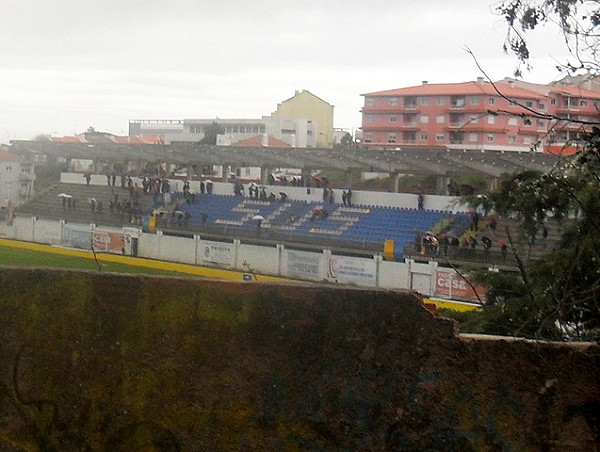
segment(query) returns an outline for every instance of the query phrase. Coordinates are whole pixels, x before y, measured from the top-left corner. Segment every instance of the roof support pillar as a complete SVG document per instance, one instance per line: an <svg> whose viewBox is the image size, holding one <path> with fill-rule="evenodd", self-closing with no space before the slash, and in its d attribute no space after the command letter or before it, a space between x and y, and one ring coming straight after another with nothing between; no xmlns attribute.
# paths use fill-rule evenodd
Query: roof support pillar
<svg viewBox="0 0 600 452"><path fill-rule="evenodd" d="M262 185L267 185L270 183L269 176L271 174L272 170L270 167L266 166L261 166L260 171L260 180Z"/></svg>
<svg viewBox="0 0 600 452"><path fill-rule="evenodd" d="M352 172L350 168L348 168L345 173L345 187L347 188L351 188L352 186L353 179Z"/></svg>
<svg viewBox="0 0 600 452"><path fill-rule="evenodd" d="M389 190L394 193L398 193L399 183L399 178L400 174L396 172L392 173L390 173L389 186Z"/></svg>
<svg viewBox="0 0 600 452"><path fill-rule="evenodd" d="M440 175L436 177L436 194L439 195L448 195L448 186L450 182L450 178L446 175Z"/></svg>

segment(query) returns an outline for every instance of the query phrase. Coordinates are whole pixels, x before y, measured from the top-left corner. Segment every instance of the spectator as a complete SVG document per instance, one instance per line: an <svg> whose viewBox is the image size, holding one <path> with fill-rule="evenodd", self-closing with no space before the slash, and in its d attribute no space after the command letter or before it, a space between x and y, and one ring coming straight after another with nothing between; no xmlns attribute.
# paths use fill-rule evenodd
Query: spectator
<svg viewBox="0 0 600 452"><path fill-rule="evenodd" d="M492 241L489 237L485 236L481 239L484 249L484 253L487 255L492 245Z"/></svg>

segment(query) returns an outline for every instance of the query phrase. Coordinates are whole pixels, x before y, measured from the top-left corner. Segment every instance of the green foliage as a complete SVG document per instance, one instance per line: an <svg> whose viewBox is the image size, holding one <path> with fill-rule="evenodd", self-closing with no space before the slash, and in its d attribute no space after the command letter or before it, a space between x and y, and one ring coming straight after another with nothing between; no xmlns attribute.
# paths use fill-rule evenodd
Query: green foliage
<svg viewBox="0 0 600 452"><path fill-rule="evenodd" d="M521 335L548 339L591 340L600 338L600 129L595 129L586 136L587 144L584 150L572 156L565 157L547 174L530 171L504 176L498 189L481 198L471 196L466 200L476 207L486 203L501 215L518 219L526 236L534 237L539 228L551 218L565 221L563 234L558 247L540 259L520 269L520 274L478 272L474 279L488 287L489 308L464 320L463 326L471 331Z"/></svg>
<svg viewBox="0 0 600 452"><path fill-rule="evenodd" d="M352 137L349 133L347 133L340 139L340 143L342 147L347 148L351 148L355 147L355 143Z"/></svg>
<svg viewBox="0 0 600 452"><path fill-rule="evenodd" d="M217 139L217 135L224 133L224 128L215 121L213 123L206 127L204 133L204 137L200 140L199 144L203 144L216 145Z"/></svg>
<svg viewBox="0 0 600 452"><path fill-rule="evenodd" d="M496 9L497 13L504 18L508 26L508 30L504 46L505 51L510 51L516 55L520 64L529 68L530 49L525 35L547 24L554 24L558 26L563 35L568 49L571 53L572 59L559 65L558 69L572 73L583 70L598 72L599 31L600 21L600 9L597 1L591 2L583 0L503 0ZM515 75L520 76L521 70L520 66L515 70Z"/></svg>

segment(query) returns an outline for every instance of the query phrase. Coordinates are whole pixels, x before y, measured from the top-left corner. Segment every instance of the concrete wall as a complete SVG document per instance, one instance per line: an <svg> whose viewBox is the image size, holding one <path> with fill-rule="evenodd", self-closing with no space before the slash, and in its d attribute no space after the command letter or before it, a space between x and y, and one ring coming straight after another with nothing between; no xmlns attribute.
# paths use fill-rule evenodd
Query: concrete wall
<svg viewBox="0 0 600 452"><path fill-rule="evenodd" d="M136 450L187 451L290 451L589 452L598 451L598 416L600 412L600 350L597 344L548 344L502 338L457 337L450 321L433 318L414 294L380 291L108 275L96 273L1 269L0 313L0 396L2 401L1 450L47 450L129 451Z"/></svg>
<svg viewBox="0 0 600 452"><path fill-rule="evenodd" d="M137 239L137 257L228 269L313 281L325 281L331 283L376 288L416 290L426 296L439 296L444 294L436 293L436 276L439 265L434 261L427 264L416 263L410 259L403 262L384 261L380 255L375 255L371 258L359 258L331 254L330 250L310 252L287 249L284 244L268 247L245 244L237 240L226 242L204 240L197 236L190 238L163 235L162 230L155 233L145 233L135 228L106 228L87 224L65 223L61 221L39 220L34 217L23 217L17 216L11 226L0 224L0 237L25 241L77 248L89 249L94 230L106 231ZM453 299L473 300L466 289L461 292L455 290ZM120 246L110 252L120 253Z"/></svg>
<svg viewBox="0 0 600 452"><path fill-rule="evenodd" d="M352 191L352 202L356 205L369 205L373 206L407 208L417 209L418 194L359 191ZM279 197L279 192L283 191L287 193L290 199L300 201L321 202L323 198L323 189L315 188L310 188L310 193L303 187L273 185L267 187L267 194L272 193ZM454 212L467 212L470 207L458 203L458 197L435 195L424 195L424 208L430 210L446 210ZM233 183L219 182L213 179L213 194L233 195ZM61 173L61 182L82 184L86 181L80 173ZM91 185L106 185L106 177L102 175L92 175ZM183 180L170 180L171 191L183 191ZM200 181L190 181L190 188L192 192L200 193ZM343 189L333 189L335 202L341 203ZM141 179L133 177L133 181L141 187ZM245 194L248 194L249 183L244 185Z"/></svg>

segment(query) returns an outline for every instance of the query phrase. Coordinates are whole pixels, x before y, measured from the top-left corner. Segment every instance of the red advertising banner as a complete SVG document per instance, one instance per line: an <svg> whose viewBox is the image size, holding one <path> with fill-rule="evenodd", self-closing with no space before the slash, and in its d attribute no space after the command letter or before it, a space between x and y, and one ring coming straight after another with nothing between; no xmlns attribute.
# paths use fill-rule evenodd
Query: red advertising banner
<svg viewBox="0 0 600 452"><path fill-rule="evenodd" d="M118 254L125 254L126 240L127 239L126 235L121 232L117 232L94 230L92 237L93 246L95 251L102 252L106 252Z"/></svg>
<svg viewBox="0 0 600 452"><path fill-rule="evenodd" d="M479 302L474 290L465 280L453 270L449 269L438 269L436 273L435 296L443 298L468 301ZM473 284L481 300L484 302L486 301L485 296L486 288L477 284Z"/></svg>

